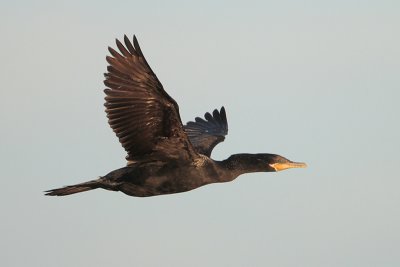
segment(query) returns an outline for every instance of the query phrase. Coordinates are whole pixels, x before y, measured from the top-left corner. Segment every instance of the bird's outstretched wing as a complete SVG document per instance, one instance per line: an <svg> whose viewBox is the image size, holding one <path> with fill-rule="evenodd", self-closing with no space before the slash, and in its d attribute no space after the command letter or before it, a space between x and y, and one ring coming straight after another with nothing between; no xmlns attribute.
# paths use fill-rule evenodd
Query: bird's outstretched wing
<svg viewBox="0 0 400 267"><path fill-rule="evenodd" d="M214 110L212 116L208 111L204 116L205 120L199 117L196 117L194 122L192 121L188 122L185 126L185 130L191 142L195 148L198 153L203 154L209 157L214 147L219 143L223 141L228 132L228 126L225 109L226 108L222 107L219 112L217 109Z"/></svg>
<svg viewBox="0 0 400 267"><path fill-rule="evenodd" d="M135 36L133 36L133 45L125 34L124 39L125 47L117 38L116 43L120 53L109 47L109 51L112 56L107 56L108 65L104 83L108 88L104 90L106 96L105 106L109 124L118 137L120 142L128 153L127 161L136 161L150 155L169 158L191 158L197 156L185 132L180 118L178 105L173 98L169 96L145 59Z"/></svg>

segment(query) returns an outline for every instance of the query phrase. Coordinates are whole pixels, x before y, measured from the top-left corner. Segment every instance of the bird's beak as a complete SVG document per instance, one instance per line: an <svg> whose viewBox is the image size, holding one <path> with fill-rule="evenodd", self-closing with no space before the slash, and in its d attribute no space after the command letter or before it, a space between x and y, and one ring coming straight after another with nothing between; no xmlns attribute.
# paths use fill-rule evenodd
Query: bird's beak
<svg viewBox="0 0 400 267"><path fill-rule="evenodd" d="M307 164L306 163L298 162L294 162L288 161L290 162L281 163L277 163L269 164L271 167L275 169L275 171L281 171L286 169L295 168L306 168L307 166Z"/></svg>

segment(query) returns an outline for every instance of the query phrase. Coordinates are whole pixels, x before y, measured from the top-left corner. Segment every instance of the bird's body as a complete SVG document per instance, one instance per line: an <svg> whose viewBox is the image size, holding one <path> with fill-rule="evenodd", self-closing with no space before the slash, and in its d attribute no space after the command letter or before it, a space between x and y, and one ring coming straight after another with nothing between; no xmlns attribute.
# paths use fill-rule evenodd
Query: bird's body
<svg viewBox="0 0 400 267"><path fill-rule="evenodd" d="M216 182L217 174L217 169L215 163L208 159L202 165L198 165L191 163L183 163L179 161L170 161L166 162L160 161L136 163L130 166L125 167L111 172L101 179L107 184L112 184L114 190L123 192L128 195L142 197L183 192L191 190L210 183Z"/></svg>
<svg viewBox="0 0 400 267"><path fill-rule="evenodd" d="M192 122L183 125L180 118L178 105L166 92L146 61L135 37L132 44L125 35L125 46L117 40L117 45L121 54L110 48L108 48L113 57L106 57L109 64L108 71L105 75L106 110L110 125L128 154L127 158L128 162L127 166L113 171L98 179L83 183L47 191L47 195L67 195L86 191L98 188L114 191L120 191L130 196L145 197L189 191L207 184L231 181L243 173L263 171L268 172L277 171L289 168L304 167L304 163L296 163L274 154L236 154L223 161L216 161L210 158L211 152L216 145L224 140L228 132L228 127L225 109L214 110L212 114L206 113L203 119L198 117Z"/></svg>

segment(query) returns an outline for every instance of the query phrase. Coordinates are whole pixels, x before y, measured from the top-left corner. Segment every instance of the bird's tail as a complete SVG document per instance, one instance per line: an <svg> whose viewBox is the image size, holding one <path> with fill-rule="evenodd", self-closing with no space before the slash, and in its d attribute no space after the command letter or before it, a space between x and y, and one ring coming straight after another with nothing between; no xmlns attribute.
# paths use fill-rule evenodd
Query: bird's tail
<svg viewBox="0 0 400 267"><path fill-rule="evenodd" d="M91 190L96 189L101 187L101 184L100 179L96 179L98 180L94 180L74 185L67 186L60 188L45 191L45 195L54 196L63 196L82 192Z"/></svg>

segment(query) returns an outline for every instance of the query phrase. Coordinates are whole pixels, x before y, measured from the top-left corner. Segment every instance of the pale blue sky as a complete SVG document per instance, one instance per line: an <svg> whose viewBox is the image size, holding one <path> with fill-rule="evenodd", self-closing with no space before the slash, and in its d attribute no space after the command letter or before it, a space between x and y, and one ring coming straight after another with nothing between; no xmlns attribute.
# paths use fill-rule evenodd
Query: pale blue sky
<svg viewBox="0 0 400 267"><path fill-rule="evenodd" d="M0 114L0 158L2 169L0 204L2 214L0 222L0 266L294 266L298 267L343 266L400 266L400 226L399 138L400 90L400 1L340 1L202 1L195 4L185 1L85 1L16 1L0 4L0 73L2 80ZM216 148L213 156L218 160L240 152L266 152L277 153L293 160L308 162L309 168L276 173L261 173L242 176L232 183L207 186L187 193L143 199L99 190L61 198L43 197L42 190L89 180L123 166L125 154L107 123L103 106L103 73L106 69L107 45L114 46L114 39L124 34L137 35L145 55L166 89L179 102L183 122L224 105L228 111L229 134L225 142Z"/></svg>

